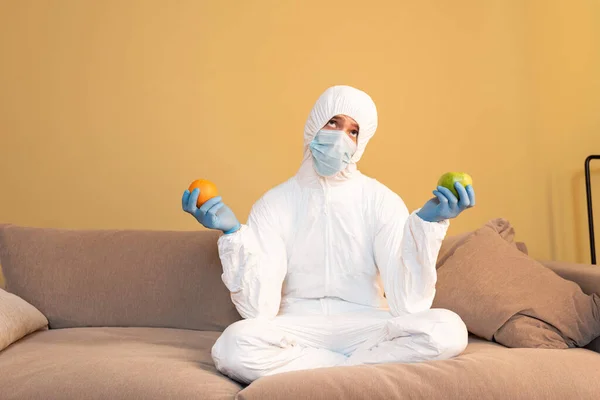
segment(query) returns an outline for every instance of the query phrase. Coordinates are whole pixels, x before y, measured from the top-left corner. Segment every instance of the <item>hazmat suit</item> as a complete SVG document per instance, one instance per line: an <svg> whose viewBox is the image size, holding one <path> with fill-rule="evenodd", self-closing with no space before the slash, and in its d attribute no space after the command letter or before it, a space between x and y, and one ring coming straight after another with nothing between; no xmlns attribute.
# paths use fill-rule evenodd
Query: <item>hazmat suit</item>
<svg viewBox="0 0 600 400"><path fill-rule="evenodd" d="M435 293L437 255L449 225L449 221L427 222L414 212L410 213L400 197L378 181L362 174L356 165L377 128L378 119L375 104L366 93L348 86L335 86L325 91L319 98L307 119L304 131L304 158L296 175L267 192L253 206L248 221L233 233L220 236L218 248L223 267L222 278L242 319L226 328L212 349L212 356L218 370L236 380L247 383L263 376L294 370L370 363L411 362L446 359L460 354L467 345L467 329L459 316L448 310L431 308ZM334 176L324 177L317 173L310 145L318 131L335 115L347 115L359 124L359 133L355 151L346 167Z"/></svg>

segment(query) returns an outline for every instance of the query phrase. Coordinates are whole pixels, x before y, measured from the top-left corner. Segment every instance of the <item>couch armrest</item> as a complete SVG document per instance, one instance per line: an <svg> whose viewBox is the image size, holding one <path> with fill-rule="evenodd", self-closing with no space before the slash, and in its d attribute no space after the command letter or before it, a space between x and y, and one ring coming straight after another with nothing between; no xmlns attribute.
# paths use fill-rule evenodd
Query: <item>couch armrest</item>
<svg viewBox="0 0 600 400"><path fill-rule="evenodd" d="M600 294L600 266L556 261L539 261L544 265L556 273L563 278L574 282L578 284L586 294L591 294L595 293ZM594 351L600 353L600 337L598 337L585 347Z"/></svg>
<svg viewBox="0 0 600 400"><path fill-rule="evenodd" d="M572 281L578 284L586 294L591 294L595 293L600 294L600 266L588 264L581 264L558 261L539 261L544 265L565 279Z"/></svg>

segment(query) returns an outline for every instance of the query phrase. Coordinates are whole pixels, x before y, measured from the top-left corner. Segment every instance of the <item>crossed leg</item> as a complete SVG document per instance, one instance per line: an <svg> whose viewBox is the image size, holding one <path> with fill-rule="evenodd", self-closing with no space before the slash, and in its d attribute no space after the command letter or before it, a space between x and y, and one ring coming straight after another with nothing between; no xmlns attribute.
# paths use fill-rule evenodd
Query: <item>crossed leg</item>
<svg viewBox="0 0 600 400"><path fill-rule="evenodd" d="M212 349L212 356L217 369L222 373L240 382L249 383L261 377L278 373L298 370L337 366L346 363L347 356L329 350L327 344L328 320L322 316L286 316L277 316L272 319L248 319L239 321L229 326L218 339Z"/></svg>
<svg viewBox="0 0 600 400"><path fill-rule="evenodd" d="M458 315L450 311L441 309L432 309L418 313L395 317L386 312L377 311L373 313L354 313L332 316L297 316L291 315L279 316L272 319L249 319L236 322L227 328L213 346L212 354L217 370L240 382L249 383L260 377L284 372L325 367L394 362L405 363L448 359L460 354L466 348L468 334L465 325Z"/></svg>

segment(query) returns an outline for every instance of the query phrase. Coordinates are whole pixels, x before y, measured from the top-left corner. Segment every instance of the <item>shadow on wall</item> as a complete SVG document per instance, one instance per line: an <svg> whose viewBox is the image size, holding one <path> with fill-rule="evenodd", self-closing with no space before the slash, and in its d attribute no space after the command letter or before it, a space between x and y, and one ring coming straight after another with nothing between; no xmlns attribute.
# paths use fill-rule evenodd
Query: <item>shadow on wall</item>
<svg viewBox="0 0 600 400"><path fill-rule="evenodd" d="M585 174L583 170L578 172L573 176L572 181L571 190L573 194L573 212L572 216L573 220L575 247L577 259L587 262L591 262L590 251L590 242L588 226L588 215L585 185ZM594 224L596 240L596 254L598 257L598 230L600 226L600 167L590 168L590 179L591 183L594 217Z"/></svg>
<svg viewBox="0 0 600 400"><path fill-rule="evenodd" d="M0 266L0 288L4 288L5 286L5 284L4 277L3 277L1 265Z"/></svg>

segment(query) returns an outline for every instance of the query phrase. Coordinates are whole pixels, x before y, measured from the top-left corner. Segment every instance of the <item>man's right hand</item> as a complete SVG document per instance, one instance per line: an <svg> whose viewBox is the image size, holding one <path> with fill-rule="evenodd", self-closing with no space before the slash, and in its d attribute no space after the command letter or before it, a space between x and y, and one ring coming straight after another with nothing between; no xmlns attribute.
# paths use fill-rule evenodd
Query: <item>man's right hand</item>
<svg viewBox="0 0 600 400"><path fill-rule="evenodd" d="M215 197L207 201L198 208L197 203L200 191L197 187L191 193L188 189L183 193L182 200L182 207L184 211L194 216L196 220L206 228L220 230L227 234L233 233L240 229L241 225L232 210L226 205L222 201L220 196Z"/></svg>

